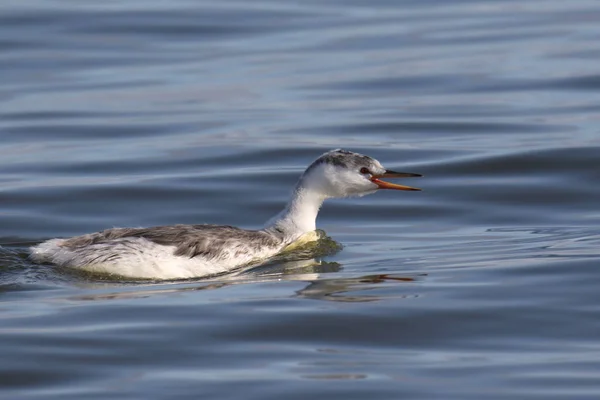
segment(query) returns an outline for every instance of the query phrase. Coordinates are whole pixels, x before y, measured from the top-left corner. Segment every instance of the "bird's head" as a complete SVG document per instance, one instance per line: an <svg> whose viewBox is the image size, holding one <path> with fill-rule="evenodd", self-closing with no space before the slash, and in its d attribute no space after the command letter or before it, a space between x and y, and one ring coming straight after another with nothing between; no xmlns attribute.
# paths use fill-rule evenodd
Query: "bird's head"
<svg viewBox="0 0 600 400"><path fill-rule="evenodd" d="M340 149L336 149L323 154L308 167L302 176L301 183L304 187L318 192L326 198L338 198L354 196L361 196L372 193L380 189L390 189L397 190L417 191L421 189L391 183L381 180L385 178L395 178L420 177L420 174L397 172L388 170L377 160L364 155Z"/></svg>

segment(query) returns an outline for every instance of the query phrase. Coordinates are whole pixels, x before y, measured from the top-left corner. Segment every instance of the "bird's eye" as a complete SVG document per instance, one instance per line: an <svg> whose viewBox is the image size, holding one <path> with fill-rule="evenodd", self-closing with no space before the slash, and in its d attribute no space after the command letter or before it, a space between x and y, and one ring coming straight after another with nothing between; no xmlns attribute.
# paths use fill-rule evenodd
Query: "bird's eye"
<svg viewBox="0 0 600 400"><path fill-rule="evenodd" d="M371 173L368 168L364 167L363 166L360 170L360 173L363 174L371 174Z"/></svg>

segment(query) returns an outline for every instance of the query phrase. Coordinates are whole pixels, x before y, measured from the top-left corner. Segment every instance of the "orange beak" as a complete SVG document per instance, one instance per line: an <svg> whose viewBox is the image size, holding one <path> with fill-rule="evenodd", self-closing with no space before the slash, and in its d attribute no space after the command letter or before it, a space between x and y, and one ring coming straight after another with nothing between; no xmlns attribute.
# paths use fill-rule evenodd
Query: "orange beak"
<svg viewBox="0 0 600 400"><path fill-rule="evenodd" d="M369 179L381 189L405 190L406 191L421 191L421 189L408 186L400 185L387 182L380 180L380 178L395 178L418 177L423 176L419 174L397 172L386 170L385 174L378 175L374 175Z"/></svg>

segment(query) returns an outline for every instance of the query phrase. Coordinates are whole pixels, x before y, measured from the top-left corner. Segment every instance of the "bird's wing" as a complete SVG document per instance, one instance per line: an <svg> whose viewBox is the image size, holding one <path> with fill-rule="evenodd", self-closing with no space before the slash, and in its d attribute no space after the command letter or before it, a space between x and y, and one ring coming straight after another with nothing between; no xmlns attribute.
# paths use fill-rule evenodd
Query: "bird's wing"
<svg viewBox="0 0 600 400"><path fill-rule="evenodd" d="M65 240L62 245L74 249L101 243L108 243L112 241L120 241L130 238L143 238L160 245L175 247L174 255L189 257L203 256L207 258L216 258L226 250L231 253L241 253L251 251L256 248L273 247L281 246L281 242L274 237L263 231L246 230L231 226L213 225L174 225L145 228L118 228L108 229L101 232L76 237Z"/></svg>

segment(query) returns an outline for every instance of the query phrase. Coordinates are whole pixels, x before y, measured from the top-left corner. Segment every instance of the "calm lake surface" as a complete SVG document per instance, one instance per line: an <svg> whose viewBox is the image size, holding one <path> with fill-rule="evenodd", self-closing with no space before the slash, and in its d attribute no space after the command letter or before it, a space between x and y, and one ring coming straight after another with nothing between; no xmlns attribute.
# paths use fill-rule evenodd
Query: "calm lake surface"
<svg viewBox="0 0 600 400"><path fill-rule="evenodd" d="M90 1L26 0L5 2L0 13L0 395L4 399L483 399L599 399L600 386L600 3L596 1L282 1ZM283 207L298 176L321 152L340 147L374 156L391 169L425 174L425 178L400 182L425 188L423 192L383 191L369 197L327 201L317 225L344 248L333 255L285 260L215 279L178 282L121 282L33 264L27 260L27 247L48 238L78 235L108 228L183 223L222 223L257 229Z"/></svg>

